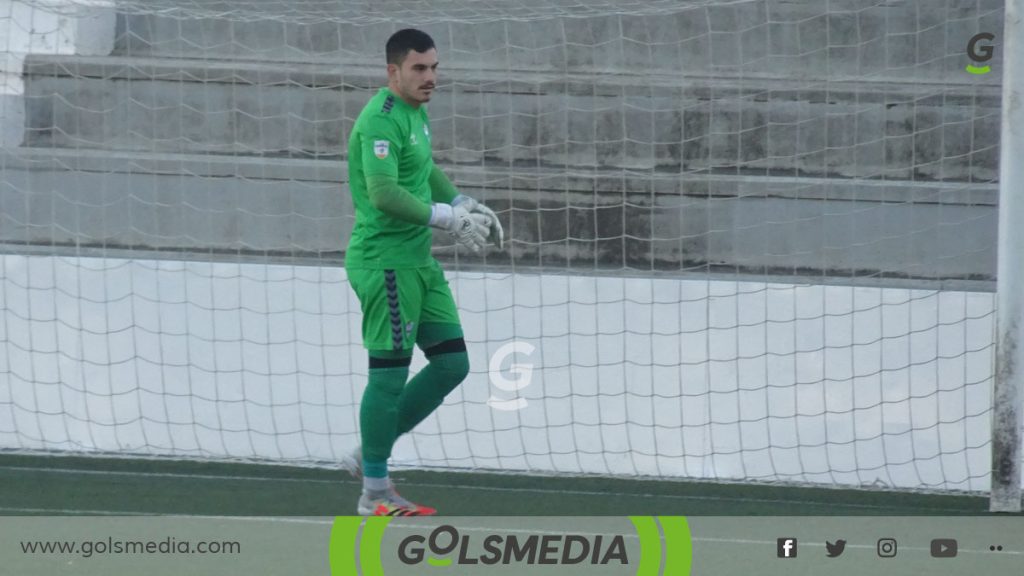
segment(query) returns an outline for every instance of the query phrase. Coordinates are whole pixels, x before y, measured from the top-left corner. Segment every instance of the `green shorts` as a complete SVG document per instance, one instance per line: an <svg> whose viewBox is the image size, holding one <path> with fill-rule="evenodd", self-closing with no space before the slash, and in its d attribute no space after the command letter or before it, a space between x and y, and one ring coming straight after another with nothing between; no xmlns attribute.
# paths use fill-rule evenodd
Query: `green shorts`
<svg viewBox="0 0 1024 576"><path fill-rule="evenodd" d="M443 271L435 260L431 265L417 268L388 270L366 269L347 269L348 280L360 302L363 315L362 326L363 346L370 350L411 350L416 343L420 325L430 323L449 325L449 334L454 328L461 335L460 319L454 299Z"/></svg>

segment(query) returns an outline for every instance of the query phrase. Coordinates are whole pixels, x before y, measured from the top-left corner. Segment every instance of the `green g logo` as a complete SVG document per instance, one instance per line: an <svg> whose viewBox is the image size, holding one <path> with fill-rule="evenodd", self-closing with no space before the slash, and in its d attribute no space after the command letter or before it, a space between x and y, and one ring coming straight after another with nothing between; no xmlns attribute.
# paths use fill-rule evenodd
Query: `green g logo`
<svg viewBox="0 0 1024 576"><path fill-rule="evenodd" d="M993 56L994 49L992 45L986 44L979 45L981 41L989 42L993 41L995 37L993 34L985 32L976 35L971 38L967 46L967 55L973 62L982 64L990 60ZM980 66L975 66L972 64L965 67L969 73L978 75L988 73L991 69L988 65Z"/></svg>

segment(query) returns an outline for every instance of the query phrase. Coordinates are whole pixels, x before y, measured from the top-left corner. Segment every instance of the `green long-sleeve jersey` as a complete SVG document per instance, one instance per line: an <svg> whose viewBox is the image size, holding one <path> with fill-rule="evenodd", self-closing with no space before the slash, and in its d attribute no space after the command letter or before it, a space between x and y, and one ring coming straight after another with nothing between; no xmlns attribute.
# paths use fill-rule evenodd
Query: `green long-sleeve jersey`
<svg viewBox="0 0 1024 576"><path fill-rule="evenodd" d="M433 165L428 115L424 105L415 109L387 88L382 88L366 105L355 122L348 143L349 181L356 219L346 254L345 265L349 268L392 269L425 266L430 263L431 230L427 226L432 201L450 201L456 192L445 176Z"/></svg>

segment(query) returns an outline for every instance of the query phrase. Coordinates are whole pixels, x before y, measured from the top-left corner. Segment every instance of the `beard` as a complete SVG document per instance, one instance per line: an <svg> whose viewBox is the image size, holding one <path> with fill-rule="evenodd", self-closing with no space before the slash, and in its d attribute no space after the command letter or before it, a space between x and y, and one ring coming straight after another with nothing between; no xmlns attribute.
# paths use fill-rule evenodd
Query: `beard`
<svg viewBox="0 0 1024 576"><path fill-rule="evenodd" d="M436 90L436 84L422 84L411 86L406 90L406 96L410 98L411 100L419 102L426 102L430 100L434 90Z"/></svg>

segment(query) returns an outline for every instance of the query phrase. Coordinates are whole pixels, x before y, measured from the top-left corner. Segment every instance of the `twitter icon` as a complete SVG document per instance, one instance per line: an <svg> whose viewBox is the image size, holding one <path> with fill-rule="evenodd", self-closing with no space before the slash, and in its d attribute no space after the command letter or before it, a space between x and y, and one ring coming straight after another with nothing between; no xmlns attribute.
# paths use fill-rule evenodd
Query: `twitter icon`
<svg viewBox="0 0 1024 576"><path fill-rule="evenodd" d="M827 556L830 558L834 558L839 556L845 551L846 540L840 539L834 543L826 541Z"/></svg>

